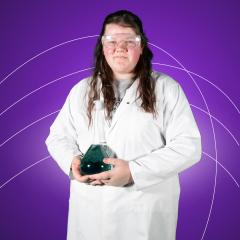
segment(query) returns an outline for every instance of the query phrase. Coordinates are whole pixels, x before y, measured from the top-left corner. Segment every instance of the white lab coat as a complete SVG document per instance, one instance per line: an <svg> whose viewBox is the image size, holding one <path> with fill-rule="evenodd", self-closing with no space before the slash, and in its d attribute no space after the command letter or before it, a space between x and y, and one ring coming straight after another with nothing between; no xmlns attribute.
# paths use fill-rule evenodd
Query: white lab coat
<svg viewBox="0 0 240 240"><path fill-rule="evenodd" d="M106 142L119 158L128 161L134 184L128 187L100 186L93 186L71 180L69 205L68 228L68 240L127 240L131 239L138 240L175 240L178 211L178 203L180 191L178 173L198 162L201 157L201 137L193 115L187 99L180 85L174 80L165 74L153 72L153 76L156 80L156 91L158 116L154 119L152 114L144 112L140 106L140 99L136 99L136 91L138 84L138 78L127 91L109 126L104 117L104 109L99 110L98 122L104 123ZM89 77L74 86L69 94L63 107L50 129L50 133L46 141L49 152L65 173L69 175L72 158L82 152L84 153L95 140L96 130L96 122L88 130L88 119L86 114L88 85ZM93 110L93 121L96 121L95 115L97 110Z"/></svg>

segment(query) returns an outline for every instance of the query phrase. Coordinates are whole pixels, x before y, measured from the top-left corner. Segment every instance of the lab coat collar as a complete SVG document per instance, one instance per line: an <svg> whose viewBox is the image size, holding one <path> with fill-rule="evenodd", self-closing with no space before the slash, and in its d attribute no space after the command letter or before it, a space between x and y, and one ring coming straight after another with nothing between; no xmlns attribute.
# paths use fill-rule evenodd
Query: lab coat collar
<svg viewBox="0 0 240 240"><path fill-rule="evenodd" d="M126 100L127 98L127 103L128 101L130 105L132 103L136 100L137 96L137 89L139 82L139 78L138 78L136 79L135 79L131 86L127 89L124 97L123 100ZM104 102L104 99L102 91L100 91L100 101ZM100 79L98 79L98 84L99 88L97 89L101 89L102 87L102 83Z"/></svg>
<svg viewBox="0 0 240 240"><path fill-rule="evenodd" d="M137 89L139 82L139 78L135 79L131 86L127 89L124 97L118 108L117 108L112 120L111 124L106 134L106 137L111 132L120 118L126 111L137 99ZM104 102L104 98L101 90L100 93L100 101L103 102ZM102 86L102 85L101 81L97 81L99 82L100 90Z"/></svg>

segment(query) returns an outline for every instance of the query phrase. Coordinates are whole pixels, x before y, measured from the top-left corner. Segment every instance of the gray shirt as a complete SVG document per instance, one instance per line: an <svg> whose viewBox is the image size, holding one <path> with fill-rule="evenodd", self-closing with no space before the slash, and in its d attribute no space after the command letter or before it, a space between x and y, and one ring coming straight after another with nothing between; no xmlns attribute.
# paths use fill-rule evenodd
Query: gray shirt
<svg viewBox="0 0 240 240"><path fill-rule="evenodd" d="M113 113L113 116L116 110L120 104L122 100L123 99L127 89L132 85L133 81L132 79L125 79L121 80L114 80L113 84L115 95L116 100L114 106L112 115Z"/></svg>

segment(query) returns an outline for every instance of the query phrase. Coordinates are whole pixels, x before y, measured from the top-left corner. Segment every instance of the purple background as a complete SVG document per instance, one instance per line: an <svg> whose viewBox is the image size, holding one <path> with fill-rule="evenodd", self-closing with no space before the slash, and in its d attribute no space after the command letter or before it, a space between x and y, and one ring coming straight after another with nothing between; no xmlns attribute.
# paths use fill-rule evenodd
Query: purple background
<svg viewBox="0 0 240 240"><path fill-rule="evenodd" d="M153 66L155 70L169 74L181 84L188 98L202 135L203 151L202 160L195 166L180 174L182 188L180 201L177 240L211 240L240 239L239 223L240 219L240 189L238 185L240 181L239 142L240 138L239 115L240 70L238 57L240 53L240 18L238 1L170 1L166 2L146 1L87 1L83 4L79 1L13 1L1 1L0 6L0 100L0 239L56 239L60 240L66 238L69 189L69 181L50 157L38 163L38 161L49 156L44 142L48 134L50 126L57 113L44 117L61 108L67 94L73 85L90 74L90 70L77 73L54 82L26 97L26 95L52 81L71 73L91 67L93 62L92 58L96 37L87 38L70 42L49 50L30 61L9 76L11 72L36 55L59 44L78 38L99 34L104 17L109 13L121 9L128 9L139 15L143 22L145 31L151 43L158 46L161 50L151 45L154 57ZM195 84L199 85L213 119L214 132L207 112L207 108ZM188 70L207 79L210 83L196 75L192 75L194 82L188 74L180 68L179 62ZM232 100L236 107L215 87L211 83L215 84ZM25 96L24 99L5 111L9 106ZM20 174L8 182L14 175ZM178 63L167 52L179 61ZM216 165L216 156L219 163ZM230 131L236 139L231 136ZM227 127L228 131L223 126Z"/></svg>

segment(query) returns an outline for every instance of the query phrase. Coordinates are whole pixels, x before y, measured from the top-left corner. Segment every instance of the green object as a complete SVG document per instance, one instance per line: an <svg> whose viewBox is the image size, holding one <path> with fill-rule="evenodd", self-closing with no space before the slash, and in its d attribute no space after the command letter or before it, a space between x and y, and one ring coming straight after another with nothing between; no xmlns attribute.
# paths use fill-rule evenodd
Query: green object
<svg viewBox="0 0 240 240"><path fill-rule="evenodd" d="M110 164L105 164L103 161L104 158L113 157L114 157L114 154L112 150L106 145L96 144L92 144L89 148L86 153L81 160L80 169L81 175L87 175L99 173L105 171L111 170L112 169L112 165Z"/></svg>

